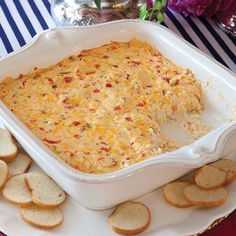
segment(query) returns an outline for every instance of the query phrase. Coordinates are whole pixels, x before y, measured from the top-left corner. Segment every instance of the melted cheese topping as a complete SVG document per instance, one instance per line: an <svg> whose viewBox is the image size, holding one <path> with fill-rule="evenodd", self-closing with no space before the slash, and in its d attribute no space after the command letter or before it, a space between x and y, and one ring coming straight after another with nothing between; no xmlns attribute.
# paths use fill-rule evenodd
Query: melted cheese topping
<svg viewBox="0 0 236 236"><path fill-rule="evenodd" d="M44 69L35 68L26 75L20 75L17 79L7 78L0 84L0 97L27 127L41 139L49 148L60 156L66 163L83 172L90 173L107 173L120 169L161 153L176 149L178 145L160 133L161 126L171 120L176 120L187 114L199 114L202 110L201 99L201 86L190 70L178 67L153 48L148 44L135 39L128 42L113 42L94 49L82 51L79 55L67 57L57 64Z"/></svg>

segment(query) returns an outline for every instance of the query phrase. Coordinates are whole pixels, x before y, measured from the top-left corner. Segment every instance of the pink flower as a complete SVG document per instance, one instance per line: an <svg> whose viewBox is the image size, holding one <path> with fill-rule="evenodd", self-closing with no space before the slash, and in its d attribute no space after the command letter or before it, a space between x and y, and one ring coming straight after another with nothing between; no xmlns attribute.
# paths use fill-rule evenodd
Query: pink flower
<svg viewBox="0 0 236 236"><path fill-rule="evenodd" d="M209 5L211 5L212 1L213 0L169 0L168 5L168 7L176 11L183 13L185 16L190 15L197 15L197 16L201 15L205 12Z"/></svg>
<svg viewBox="0 0 236 236"><path fill-rule="evenodd" d="M224 3L224 0L212 0L212 2L208 7L204 13L203 15L206 16L210 17L211 16L215 15L219 10L221 7L223 1Z"/></svg>
<svg viewBox="0 0 236 236"><path fill-rule="evenodd" d="M182 13L186 16L190 15L201 16L201 15L208 16L212 16L216 14L218 12L227 10L232 4L234 0L185 0L169 0L168 3L168 7L178 12Z"/></svg>

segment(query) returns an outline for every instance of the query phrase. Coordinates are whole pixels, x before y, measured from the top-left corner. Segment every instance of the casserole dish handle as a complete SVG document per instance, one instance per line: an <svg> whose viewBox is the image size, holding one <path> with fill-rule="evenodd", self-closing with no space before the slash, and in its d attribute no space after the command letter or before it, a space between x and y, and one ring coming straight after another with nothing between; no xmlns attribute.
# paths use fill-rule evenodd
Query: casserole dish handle
<svg viewBox="0 0 236 236"><path fill-rule="evenodd" d="M235 147L232 145L233 141L236 137L236 122L231 122L233 123L226 124L211 132L206 136L196 141L191 145L194 153L198 153L200 156L199 161L204 164L212 162L217 160L221 157L223 157L231 153Z"/></svg>

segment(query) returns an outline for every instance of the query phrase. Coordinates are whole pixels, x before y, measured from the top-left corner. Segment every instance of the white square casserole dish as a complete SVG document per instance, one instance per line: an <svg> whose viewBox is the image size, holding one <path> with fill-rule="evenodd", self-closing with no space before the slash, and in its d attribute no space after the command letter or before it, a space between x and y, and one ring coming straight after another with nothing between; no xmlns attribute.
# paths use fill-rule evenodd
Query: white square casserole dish
<svg viewBox="0 0 236 236"><path fill-rule="evenodd" d="M35 66L44 67L57 62L67 56L73 54L78 54L81 50L95 47L111 41L127 41L134 37L147 42L154 46L165 56L177 64L192 70L200 81L207 101L207 105L205 115L210 122L215 123L214 127L219 127L192 144L179 149L173 152L163 154L149 159L124 169L108 174L96 175L82 173L72 168L62 161L20 122L14 114L0 100L0 117L5 125L9 129L24 148L45 172L49 175L69 194L84 206L94 209L106 209L124 201L136 198L168 182L181 176L191 170L223 156L232 151L234 147L233 142L236 137L236 123L227 123L231 116L236 104L236 82L234 74L196 49L167 29L150 22L135 20L123 20L94 26L75 28L60 28L48 30L35 37L31 43L20 51L11 55L0 61L0 80L9 75L15 77L21 73L25 73ZM210 82L211 86L206 86Z"/></svg>

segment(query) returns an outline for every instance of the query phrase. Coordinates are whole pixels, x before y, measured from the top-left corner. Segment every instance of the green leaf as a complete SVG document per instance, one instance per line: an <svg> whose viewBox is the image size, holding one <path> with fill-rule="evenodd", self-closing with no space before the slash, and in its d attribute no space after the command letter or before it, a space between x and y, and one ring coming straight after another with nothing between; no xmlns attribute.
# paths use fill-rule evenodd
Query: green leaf
<svg viewBox="0 0 236 236"><path fill-rule="evenodd" d="M101 0L94 0L95 3L98 9L101 9Z"/></svg>
<svg viewBox="0 0 236 236"><path fill-rule="evenodd" d="M160 3L162 2L156 1L155 5L154 3L153 11L160 10L162 9L162 4Z"/></svg>
<svg viewBox="0 0 236 236"><path fill-rule="evenodd" d="M148 10L143 10L145 11L140 12L140 19L144 20L148 18L149 14Z"/></svg>
<svg viewBox="0 0 236 236"><path fill-rule="evenodd" d="M140 9L140 13L139 18L143 20L145 20L147 17L149 13L147 9L147 6L145 2L141 7Z"/></svg>
<svg viewBox="0 0 236 236"><path fill-rule="evenodd" d="M162 12L158 11L157 15L157 19L158 23L160 23L164 21L164 14Z"/></svg>
<svg viewBox="0 0 236 236"><path fill-rule="evenodd" d="M147 10L147 4L145 3L141 5L143 6L140 7L140 13L146 10Z"/></svg>
<svg viewBox="0 0 236 236"><path fill-rule="evenodd" d="M161 4L163 8L164 7L167 5L167 0L161 0Z"/></svg>

